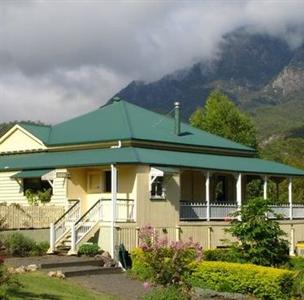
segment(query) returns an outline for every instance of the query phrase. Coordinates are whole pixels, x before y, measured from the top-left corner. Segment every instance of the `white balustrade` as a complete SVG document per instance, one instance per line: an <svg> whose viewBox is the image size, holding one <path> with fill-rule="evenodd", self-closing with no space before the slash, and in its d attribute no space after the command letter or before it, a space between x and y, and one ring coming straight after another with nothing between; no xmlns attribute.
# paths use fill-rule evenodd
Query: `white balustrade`
<svg viewBox="0 0 304 300"><path fill-rule="evenodd" d="M134 220L135 211L134 200L130 199L117 199L116 202L116 221L121 222L135 221ZM111 206L112 204L110 199L102 199L102 211L101 220L104 221L110 221L111 219Z"/></svg>
<svg viewBox="0 0 304 300"><path fill-rule="evenodd" d="M207 220L207 203L203 202L196 202L180 201L180 220ZM237 211L238 207L237 203L214 203L210 202L210 220L224 220L228 218L232 218L231 215L233 212ZM271 205L270 207L272 210L274 212L268 215L269 218L275 218L274 214L278 214L284 219L290 219L290 204L277 204L275 205ZM304 218L304 204L292 204L292 218L297 219Z"/></svg>
<svg viewBox="0 0 304 300"><path fill-rule="evenodd" d="M75 201L75 202L62 216L62 217L57 220L54 224L54 235L55 245L59 239L68 231L69 231L72 223L77 221L80 217L80 201Z"/></svg>
<svg viewBox="0 0 304 300"><path fill-rule="evenodd" d="M74 202L62 216L54 223L50 224L50 248L47 253L53 253L55 250L57 244L71 229L72 224L78 220L80 216L80 200L76 200L72 202Z"/></svg>

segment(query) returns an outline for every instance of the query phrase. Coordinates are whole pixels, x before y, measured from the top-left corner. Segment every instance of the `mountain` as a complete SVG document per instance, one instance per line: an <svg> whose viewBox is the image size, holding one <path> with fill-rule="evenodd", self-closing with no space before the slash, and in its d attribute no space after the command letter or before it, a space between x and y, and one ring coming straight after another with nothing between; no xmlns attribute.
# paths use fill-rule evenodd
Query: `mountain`
<svg viewBox="0 0 304 300"><path fill-rule="evenodd" d="M134 81L115 95L138 105L161 112L166 113L172 108L173 102L177 100L181 102L183 117L187 120L193 111L199 106L203 106L206 98L210 91L217 88L225 93L243 110L254 116L260 135L264 138L303 126L304 102L304 45L292 50L284 40L265 34L249 33L243 28L225 36L220 46L217 58L212 61L196 63L188 68L169 74L158 80L153 82Z"/></svg>

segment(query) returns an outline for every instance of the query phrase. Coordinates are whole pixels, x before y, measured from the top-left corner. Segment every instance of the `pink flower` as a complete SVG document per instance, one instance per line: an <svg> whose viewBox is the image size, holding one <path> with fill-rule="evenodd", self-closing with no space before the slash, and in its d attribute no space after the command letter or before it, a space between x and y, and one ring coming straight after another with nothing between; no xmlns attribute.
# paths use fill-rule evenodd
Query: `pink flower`
<svg viewBox="0 0 304 300"><path fill-rule="evenodd" d="M143 286L145 289L149 289L151 286L152 285L148 282L144 282L143 285Z"/></svg>

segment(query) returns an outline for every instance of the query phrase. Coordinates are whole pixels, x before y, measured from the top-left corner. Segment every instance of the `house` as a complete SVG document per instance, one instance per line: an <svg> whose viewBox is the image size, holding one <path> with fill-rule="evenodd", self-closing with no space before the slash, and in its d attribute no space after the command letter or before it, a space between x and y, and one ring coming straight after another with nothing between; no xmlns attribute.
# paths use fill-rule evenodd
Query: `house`
<svg viewBox="0 0 304 300"><path fill-rule="evenodd" d="M114 97L112 102L94 111L53 126L44 126L20 124L15 126L0 139L0 201L11 202L28 205L24 193L27 188L35 189L52 188L52 197L49 205L64 206L66 211L58 220L50 225L50 253L54 252L59 246L66 245L70 254L75 254L81 244L93 239L97 240L101 247L109 251L114 255L118 245L123 242L129 250L138 244L138 228L147 224L153 225L171 240L183 239L191 236L206 248L220 246L229 213L236 210L246 201L246 185L251 179L261 177L264 181L264 197L267 198L267 183L270 178L277 182L288 177L289 183L286 204L274 205L273 209L283 214L285 219L281 223L282 228L287 232L291 243L291 252L296 241L304 240L304 205L293 205L292 200L292 178L298 176L304 176L304 171L275 162L257 159L255 150L248 147L194 128L180 121L180 108L178 103L175 104L175 117L171 118L152 112Z"/></svg>

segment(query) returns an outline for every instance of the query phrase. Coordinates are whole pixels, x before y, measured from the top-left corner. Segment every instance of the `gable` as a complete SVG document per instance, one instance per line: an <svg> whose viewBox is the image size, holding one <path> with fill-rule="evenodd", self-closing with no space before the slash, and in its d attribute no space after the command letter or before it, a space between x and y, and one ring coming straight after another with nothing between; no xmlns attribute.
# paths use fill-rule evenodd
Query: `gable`
<svg viewBox="0 0 304 300"><path fill-rule="evenodd" d="M0 153L15 152L19 152L34 151L46 149L46 147L43 143L42 141L41 141L30 133L18 125L15 125L12 129L8 131L5 135L0 138Z"/></svg>

